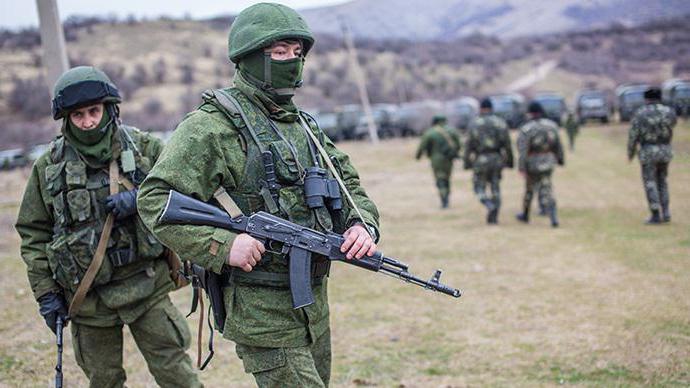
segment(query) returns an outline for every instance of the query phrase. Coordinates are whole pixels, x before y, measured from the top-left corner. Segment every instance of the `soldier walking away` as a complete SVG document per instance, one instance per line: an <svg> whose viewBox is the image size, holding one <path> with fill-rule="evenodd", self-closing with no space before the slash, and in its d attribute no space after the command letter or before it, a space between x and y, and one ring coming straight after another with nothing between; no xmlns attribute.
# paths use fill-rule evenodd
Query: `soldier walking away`
<svg viewBox="0 0 690 388"><path fill-rule="evenodd" d="M646 224L658 224L664 222L670 222L671 218L669 206L669 193L667 181L668 168L673 156L671 145L673 130L677 120L676 116L672 109L661 103L661 90L656 87L651 87L644 92L645 105L637 110L634 115L629 133L628 146L628 158L631 162L637 151L641 165L642 179L651 215Z"/></svg>
<svg viewBox="0 0 690 388"><path fill-rule="evenodd" d="M453 163L454 159L459 158L460 148L460 142L458 133L446 125L447 121L446 117L442 115L437 115L432 118L432 127L426 130L422 136L419 146L416 153L416 159L419 160L425 153L430 159L433 172L441 201L441 208L448 208L449 204L450 185Z"/></svg>
<svg viewBox="0 0 690 388"><path fill-rule="evenodd" d="M314 303L293 309L290 287L288 259L279 247L269 247L249 235L211 226L165 225L158 220L172 189L204 201L218 201L233 213L251 214L264 211L312 229L342 233L346 240L340 248L351 259L372 255L376 249L378 211L361 186L358 174L346 154L337 149L310 115L298 109L293 100L296 91L302 84L302 68L315 39L303 18L291 8L273 3L260 3L243 10L234 20L229 33L229 59L237 66L233 87L206 91L201 106L182 121L142 186L138 201L139 211L146 225L165 244L207 270L219 275L224 286L226 319L219 329L225 339L236 342L236 353L243 362L245 371L254 375L258 387L324 387L329 385L331 368L331 347L327 286L330 260L315 255L312 259L311 280Z"/></svg>
<svg viewBox="0 0 690 388"><path fill-rule="evenodd" d="M501 204L500 183L503 167L513 168L514 163L510 136L506 122L493 113L491 99L485 98L480 102L480 116L471 123L464 155L464 169L473 169L473 183L474 191L482 203L487 209L487 224L498 224L498 215ZM486 191L487 185L490 186L490 194Z"/></svg>
<svg viewBox="0 0 690 388"><path fill-rule="evenodd" d="M551 178L555 164L564 165L564 156L556 123L544 117L544 110L538 102L531 102L528 108L529 121L522 126L517 140L519 157L518 163L519 172L525 177L526 184L523 205L523 212L515 217L520 221L528 224L531 203L535 188L538 192L538 199L540 204L546 211L550 218L552 227L559 227L556 202L553 196Z"/></svg>
<svg viewBox="0 0 690 388"><path fill-rule="evenodd" d="M579 132L579 121L572 112L569 112L565 123L565 127L568 138L570 151L574 151L575 147L575 140Z"/></svg>
<svg viewBox="0 0 690 388"><path fill-rule="evenodd" d="M81 66L67 71L56 82L52 104L54 120L62 120L61 135L51 142L49 150L34 163L19 210L16 228L21 237L21 255L26 264L30 285L48 327L56 334L60 322L69 319L76 360L93 387L123 387L127 378L123 365L123 326L127 324L157 383L164 387L197 387L201 385L185 351L189 347L190 333L184 318L169 299L168 293L175 288L163 246L149 233L137 214L136 202L137 188L161 152L162 142L136 129L119 123L119 105L121 99L118 90L103 72L93 67Z"/></svg>

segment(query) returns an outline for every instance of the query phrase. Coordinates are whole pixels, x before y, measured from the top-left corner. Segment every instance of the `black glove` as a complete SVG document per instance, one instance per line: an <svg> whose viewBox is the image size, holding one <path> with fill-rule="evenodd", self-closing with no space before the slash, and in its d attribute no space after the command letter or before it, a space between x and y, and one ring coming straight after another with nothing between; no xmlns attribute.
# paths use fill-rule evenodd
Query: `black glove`
<svg viewBox="0 0 690 388"><path fill-rule="evenodd" d="M61 294L51 292L40 297L38 300L40 306L39 311L43 317L48 327L56 334L57 317L61 317L63 321L66 321L67 315L67 310L64 298Z"/></svg>
<svg viewBox="0 0 690 388"><path fill-rule="evenodd" d="M112 212L116 219L119 220L129 217L137 213L136 200L138 189L134 189L134 190L122 192L106 197L105 207L107 212Z"/></svg>

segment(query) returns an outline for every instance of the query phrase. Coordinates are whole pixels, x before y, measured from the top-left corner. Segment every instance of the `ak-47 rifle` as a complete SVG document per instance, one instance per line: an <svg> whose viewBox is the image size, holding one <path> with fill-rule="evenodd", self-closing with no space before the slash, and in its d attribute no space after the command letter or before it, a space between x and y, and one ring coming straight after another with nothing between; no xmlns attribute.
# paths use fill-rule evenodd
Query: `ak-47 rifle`
<svg viewBox="0 0 690 388"><path fill-rule="evenodd" d="M63 336L64 322L62 317L58 314L56 322L56 334L57 356L57 361L55 369L56 373L55 378L55 388L62 388L63 386L62 358L63 348Z"/></svg>
<svg viewBox="0 0 690 388"><path fill-rule="evenodd" d="M461 290L440 283L441 270L437 270L428 282L408 272L408 265L392 258L387 257L378 251L371 256L365 256L359 259L347 259L346 254L341 252L340 248L345 238L339 234L328 232L320 232L283 219L262 211L247 216L243 215L233 218L222 209L171 190L166 206L160 217L160 223L168 224L208 225L222 228L239 233L247 233L257 239L269 244L276 242L282 244L282 253L287 254L289 263L289 282L292 298L293 308L297 309L314 303L311 281L311 254L319 254L333 261L339 261L372 271L385 273L427 289L440 292L457 298L461 296Z"/></svg>

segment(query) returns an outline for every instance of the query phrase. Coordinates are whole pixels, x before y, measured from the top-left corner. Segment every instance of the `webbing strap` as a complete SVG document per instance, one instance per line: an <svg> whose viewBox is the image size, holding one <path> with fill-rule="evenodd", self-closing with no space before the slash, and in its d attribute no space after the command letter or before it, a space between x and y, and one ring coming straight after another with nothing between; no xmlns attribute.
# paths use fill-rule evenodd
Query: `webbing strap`
<svg viewBox="0 0 690 388"><path fill-rule="evenodd" d="M114 215L110 212L106 218L94 256L85 274L74 295L69 307L68 316L73 317L77 314L94 279L103 262L113 226L114 222ZM109 166L110 194L112 195L119 192L119 170L116 159L112 159Z"/></svg>
<svg viewBox="0 0 690 388"><path fill-rule="evenodd" d="M372 239L375 240L375 236L371 236L369 229L370 226L366 224L366 222L359 208L354 201L349 191L339 175L328 154L323 147L316 136L312 131L301 115L299 115L299 121L307 133L311 138L325 161L329 169L337 181L340 187L343 191L348 201L355 210L361 222L366 225L365 229Z"/></svg>
<svg viewBox="0 0 690 388"><path fill-rule="evenodd" d="M233 218L243 215L243 212L223 187L219 187L213 195L216 200L220 203L221 207Z"/></svg>

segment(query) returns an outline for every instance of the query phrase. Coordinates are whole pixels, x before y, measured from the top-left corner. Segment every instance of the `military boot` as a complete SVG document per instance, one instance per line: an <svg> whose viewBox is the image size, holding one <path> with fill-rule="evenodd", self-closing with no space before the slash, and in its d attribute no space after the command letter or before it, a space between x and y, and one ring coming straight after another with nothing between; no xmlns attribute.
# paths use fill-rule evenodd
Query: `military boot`
<svg viewBox="0 0 690 388"><path fill-rule="evenodd" d="M449 206L449 201L448 196L441 196L441 208L444 209L448 208Z"/></svg>
<svg viewBox="0 0 690 388"><path fill-rule="evenodd" d="M487 223L490 224L496 224L498 223L497 219L498 213L499 208L493 208L488 212L487 219Z"/></svg>
<svg viewBox="0 0 690 388"><path fill-rule="evenodd" d="M551 225L553 228L557 228L559 225L559 223L557 215L557 209L555 205L553 206L552 206L549 213L551 224Z"/></svg>
<svg viewBox="0 0 690 388"><path fill-rule="evenodd" d="M524 208L522 213L517 214L516 217L517 220L522 222L525 223L529 223L529 208Z"/></svg>
<svg viewBox="0 0 690 388"><path fill-rule="evenodd" d="M662 213L662 217L661 222L667 223L671 221L671 218L670 211L667 206L666 208L663 209Z"/></svg>
<svg viewBox="0 0 690 388"><path fill-rule="evenodd" d="M651 212L651 216L645 223L649 225L660 224L662 221L660 217L659 212L658 210L654 210Z"/></svg>

